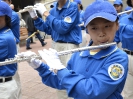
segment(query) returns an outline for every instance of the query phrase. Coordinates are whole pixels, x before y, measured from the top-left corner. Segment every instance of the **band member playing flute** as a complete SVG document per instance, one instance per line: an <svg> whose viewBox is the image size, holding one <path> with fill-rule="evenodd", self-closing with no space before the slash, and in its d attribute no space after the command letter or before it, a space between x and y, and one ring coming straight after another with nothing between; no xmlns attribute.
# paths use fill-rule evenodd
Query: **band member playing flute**
<svg viewBox="0 0 133 99"><path fill-rule="evenodd" d="M11 24L11 29L14 35L16 40L17 52L18 54L20 47L19 48L20 37L20 25L19 27L20 23L19 16L13 9L12 11ZM16 74L12 77L16 80L18 89L17 92L17 96L16 97L17 99L21 99L21 94L22 96L21 90L21 86L20 77L18 71L19 68L17 68ZM10 6L11 5L12 1L13 0L0 0L5 2Z"/></svg>
<svg viewBox="0 0 133 99"><path fill-rule="evenodd" d="M82 38L81 29L78 25L79 23L79 17L80 17L77 4L68 0L57 0L59 1L54 4L55 5L54 8L53 7L49 13L46 8L43 4L38 4L34 5L34 7L42 16L46 17L46 21L44 21L36 15L36 11L35 10L30 8L30 6L26 7L25 6L25 10L28 10L31 16L34 20L35 25L37 29L46 33L49 35L51 35L53 41L52 42L52 48L56 49L58 51L74 49L74 48L78 48L80 43L82 42ZM66 66L67 63L71 56L71 54L64 56L60 56L61 62ZM66 99L68 98L66 94L66 92L62 92L58 91L57 90L59 99Z"/></svg>
<svg viewBox="0 0 133 99"><path fill-rule="evenodd" d="M128 74L125 86L123 90L123 94L122 94L124 98L125 99L133 99L133 85L132 87L133 81L133 12L130 13L130 14L126 16L119 20L120 24L120 26L119 31L117 31L115 40L118 44L120 42L122 43L122 47L124 51L128 54L129 62L128 68L129 68ZM133 0L127 0L127 2L128 6L133 7Z"/></svg>
<svg viewBox="0 0 133 99"><path fill-rule="evenodd" d="M64 65L63 65L58 56L56 50L52 49L46 50L46 49L38 51L41 57L45 60L47 64L42 63L42 60L32 59L28 62L31 67L38 71L42 79L42 82L48 86L61 90L67 90L67 93L69 97L73 97L75 99L123 99L121 95L126 79L128 70L128 57L126 53L118 48L115 44L114 46L107 47L94 50L88 50L80 52L74 53L68 63L66 68ZM99 0L97 0L91 4L86 8L84 16L84 23L86 28L90 35L92 40L88 46L98 45L101 44L106 43L110 43L114 41L115 34L119 27L118 18L117 13L114 7L107 1ZM18 55L21 57L26 56L32 57L31 56L35 54L32 52L26 52Z"/></svg>
<svg viewBox="0 0 133 99"><path fill-rule="evenodd" d="M115 0L113 4L113 5L115 8L118 14L121 12L122 12L123 6L123 1L121 0ZM128 14L124 13L118 16L119 18L119 20Z"/></svg>
<svg viewBox="0 0 133 99"><path fill-rule="evenodd" d="M8 4L0 0L0 61L3 61L8 58L14 58L17 53L16 45L16 41L12 31L11 28L11 22L12 14L12 10ZM0 99L19 99L18 94L19 93L18 89L19 89L17 85L17 81L14 78L14 76L17 70L17 65L16 63L14 64L4 65L0 67Z"/></svg>

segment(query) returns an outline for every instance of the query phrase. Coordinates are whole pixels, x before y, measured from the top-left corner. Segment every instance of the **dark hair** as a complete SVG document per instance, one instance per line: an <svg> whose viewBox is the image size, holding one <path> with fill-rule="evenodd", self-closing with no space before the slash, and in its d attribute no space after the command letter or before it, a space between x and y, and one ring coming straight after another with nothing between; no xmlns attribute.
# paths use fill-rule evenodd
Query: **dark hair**
<svg viewBox="0 0 133 99"><path fill-rule="evenodd" d="M123 7L123 4L120 4L121 7ZM112 6L117 5L119 4L115 4Z"/></svg>
<svg viewBox="0 0 133 99"><path fill-rule="evenodd" d="M54 6L55 5L50 5L50 8L53 8Z"/></svg>
<svg viewBox="0 0 133 99"><path fill-rule="evenodd" d="M9 16L5 15L5 19L6 25L7 27L11 28L11 18Z"/></svg>
<svg viewBox="0 0 133 99"><path fill-rule="evenodd" d="M122 6L123 8L123 4L119 4Z"/></svg>
<svg viewBox="0 0 133 99"><path fill-rule="evenodd" d="M80 4L80 10L83 10L83 6L84 5Z"/></svg>
<svg viewBox="0 0 133 99"><path fill-rule="evenodd" d="M11 3L13 1L11 0L7 0Z"/></svg>
<svg viewBox="0 0 133 99"><path fill-rule="evenodd" d="M127 5L131 7L132 7L132 5L131 0L127 0Z"/></svg>

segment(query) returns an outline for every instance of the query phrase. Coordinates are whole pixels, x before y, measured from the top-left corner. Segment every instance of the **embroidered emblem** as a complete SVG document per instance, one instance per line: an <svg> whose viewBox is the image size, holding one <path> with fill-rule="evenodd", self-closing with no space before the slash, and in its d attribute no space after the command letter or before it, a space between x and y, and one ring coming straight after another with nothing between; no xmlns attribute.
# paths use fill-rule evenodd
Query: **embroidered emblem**
<svg viewBox="0 0 133 99"><path fill-rule="evenodd" d="M72 21L71 17L68 16L64 18L64 21L68 23L71 23Z"/></svg>
<svg viewBox="0 0 133 99"><path fill-rule="evenodd" d="M124 69L122 65L120 64L116 64L118 63L110 65L108 69L108 73L111 78L111 79L116 80L120 79L123 75L124 73Z"/></svg>

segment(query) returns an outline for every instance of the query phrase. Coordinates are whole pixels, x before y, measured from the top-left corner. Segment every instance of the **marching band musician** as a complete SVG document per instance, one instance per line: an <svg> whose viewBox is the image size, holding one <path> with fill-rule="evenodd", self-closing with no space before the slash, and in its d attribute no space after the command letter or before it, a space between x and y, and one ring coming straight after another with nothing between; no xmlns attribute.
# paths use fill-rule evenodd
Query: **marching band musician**
<svg viewBox="0 0 133 99"><path fill-rule="evenodd" d="M75 0L73 1L77 3L80 15L80 23L78 24L84 24L83 19L84 12L83 7L81 1L82 0ZM82 43L78 46L83 47L87 45L87 40L85 39L87 39L86 35L87 37L86 32L84 25L82 26L80 26L82 31Z"/></svg>
<svg viewBox="0 0 133 99"><path fill-rule="evenodd" d="M116 42L120 42L122 43L122 47L124 51L128 54L129 62L128 69L129 67L129 69L128 73L127 78L124 89L123 90L123 95L124 99L133 99L133 85L132 87L133 81L133 12L130 13L130 14L126 16L119 20L120 24L120 26L119 31L117 31L115 40ZM127 0L127 2L128 6L133 7L133 0Z"/></svg>
<svg viewBox="0 0 133 99"><path fill-rule="evenodd" d="M114 5L115 8L117 12L118 13L122 12L123 7L123 3L122 0L115 0L113 5ZM127 15L128 14L123 14L118 16L119 18L119 20L123 17Z"/></svg>
<svg viewBox="0 0 133 99"><path fill-rule="evenodd" d="M76 3L72 2L69 0L57 0L59 1L55 3L53 8L48 12L45 6L42 4L41 3L34 5L35 9L38 10L38 11L41 15L46 17L46 21L45 22L40 18L38 18L36 13L35 10L31 9L29 11L29 12L31 16L34 20L34 23L37 29L46 33L49 35L51 35L53 41L52 42L52 48L56 49L58 51L68 50L71 49L78 48L80 43L82 42L82 36L80 27L78 26L79 22L79 17L80 17L77 5ZM71 56L70 53L69 55L61 56L60 58L62 63L66 66L67 63ZM66 92L58 91L58 95L59 99L67 99ZM25 9L29 9L30 7L25 7Z"/></svg>
<svg viewBox="0 0 133 99"><path fill-rule="evenodd" d="M28 62L30 66L37 70L42 78L42 82L48 86L59 89L66 89L69 97L73 97L75 99L123 99L121 95L126 79L128 70L128 57L126 53L118 48L117 45L114 45L109 47L96 49L94 50L88 50L80 52L77 52L73 54L66 67L61 62L59 58L56 50L52 49L46 50L46 49L38 51L40 55L45 61L47 64L42 63L42 61L37 59L32 59ZM115 34L119 27L118 18L117 13L114 7L107 1L101 0L97 0L91 4L86 8L84 16L84 23L86 28L90 35L92 40L89 45L90 46L102 44L106 43L110 43L114 41ZM36 53L30 52L24 52L17 55L21 57L25 56L30 57Z"/></svg>
<svg viewBox="0 0 133 99"><path fill-rule="evenodd" d="M20 38L19 40L20 34L20 27L19 26L20 22L18 14L13 10L12 11L11 24L11 29L14 35L16 40L17 52L18 54L19 50L19 46ZM18 87L18 91L17 89L18 96L17 94L18 99L22 98L21 97L21 87L20 78L17 70L15 76L14 74L14 79L16 80ZM0 1L4 1L5 2L10 6L12 2L11 0L0 0ZM17 63L17 65L18 65L18 64Z"/></svg>
<svg viewBox="0 0 133 99"><path fill-rule="evenodd" d="M11 24L12 10L7 3L6 3L2 1L0 1L0 49L1 47L0 52L0 61L4 61L6 59L10 58L14 58L17 53L16 46L16 41L14 36L10 28L11 28ZM14 79L13 76L14 76L17 69L17 65L16 63L14 64L7 65L1 66L0 67L0 99L19 99L17 95L18 91L18 88L17 83Z"/></svg>

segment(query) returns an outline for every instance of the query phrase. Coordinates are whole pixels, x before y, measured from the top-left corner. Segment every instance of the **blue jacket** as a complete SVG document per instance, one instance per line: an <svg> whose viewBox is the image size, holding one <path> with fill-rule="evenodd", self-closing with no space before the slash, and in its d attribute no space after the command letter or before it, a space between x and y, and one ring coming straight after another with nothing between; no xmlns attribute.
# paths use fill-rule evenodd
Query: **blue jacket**
<svg viewBox="0 0 133 99"><path fill-rule="evenodd" d="M2 62L6 60L4 59L14 58L17 53L16 46L16 40L12 32L9 28L5 27L1 29L0 30L0 62ZM17 64L15 63L16 64L12 64L0 66L0 74L1 78L2 76L4 77L13 76L15 73L17 69Z"/></svg>
<svg viewBox="0 0 133 99"><path fill-rule="evenodd" d="M122 14L117 17L119 17L119 21L120 20L124 17L128 15L129 14Z"/></svg>
<svg viewBox="0 0 133 99"><path fill-rule="evenodd" d="M16 12L12 10L11 24L11 29L16 39L16 43L17 45L20 41L19 37L20 37L19 24L20 21L19 18L18 14Z"/></svg>
<svg viewBox="0 0 133 99"><path fill-rule="evenodd" d="M80 52L73 54L67 65L67 69L63 69L58 71L57 75L49 71L49 67L47 65L43 64L38 68L37 69L37 70L42 78L42 82L47 85L54 88L61 89L66 89L68 93L68 96L72 97L75 99L123 99L121 95L121 93L123 89L127 75L128 67L128 58L126 53L117 48L117 46L111 46L107 48L102 50L96 54L91 56L88 50Z"/></svg>
<svg viewBox="0 0 133 99"><path fill-rule="evenodd" d="M38 30L43 31L49 35L51 35L53 41L57 42L58 41L70 42L71 43L78 44L82 42L82 38L81 31L80 27L78 26L79 22L79 17L80 17L77 5L76 3L70 2L70 0L66 0L68 1L66 3L60 11L58 8L58 3L55 4L54 8L51 9L50 14L46 19L45 23L42 19L39 18L34 21L34 23L36 27Z"/></svg>
<svg viewBox="0 0 133 99"><path fill-rule="evenodd" d="M124 17L120 20L119 19L120 24L119 29L116 33L115 41L118 42L116 43L122 42L122 48L130 50L133 50L133 12L130 13L130 14Z"/></svg>

